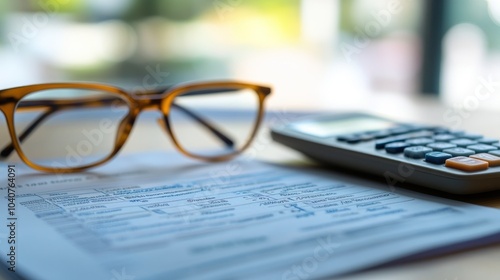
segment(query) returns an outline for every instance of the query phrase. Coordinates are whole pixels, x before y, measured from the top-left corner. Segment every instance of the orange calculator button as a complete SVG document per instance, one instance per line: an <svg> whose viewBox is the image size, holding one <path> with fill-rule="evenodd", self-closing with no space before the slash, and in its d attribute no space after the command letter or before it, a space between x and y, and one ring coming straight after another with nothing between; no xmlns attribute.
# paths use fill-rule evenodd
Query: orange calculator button
<svg viewBox="0 0 500 280"><path fill-rule="evenodd" d="M481 153L477 154L474 154L469 157L488 162L489 166L492 167L496 166L500 166L500 157L491 154L485 153Z"/></svg>
<svg viewBox="0 0 500 280"><path fill-rule="evenodd" d="M445 165L447 167L449 167L465 171L477 171L484 170L488 168L488 162L481 160L473 158L463 156L460 156L452 158L446 160Z"/></svg>

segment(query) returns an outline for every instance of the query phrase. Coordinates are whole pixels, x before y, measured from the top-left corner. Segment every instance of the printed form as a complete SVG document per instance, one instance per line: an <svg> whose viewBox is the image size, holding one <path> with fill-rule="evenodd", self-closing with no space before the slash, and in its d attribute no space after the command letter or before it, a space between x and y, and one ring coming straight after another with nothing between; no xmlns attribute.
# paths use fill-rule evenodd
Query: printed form
<svg viewBox="0 0 500 280"><path fill-rule="evenodd" d="M311 279L347 273L439 248L444 250L493 237L497 239L500 232L500 211L397 189L392 189L384 184L355 179L333 172L307 170L253 161L234 161L217 164L204 164L182 159L173 153L120 156L109 164L85 173L64 175L42 174L17 165L16 182L15 272L7 271L31 279L55 280L60 279L114 279ZM0 251L3 265L9 267L10 246L6 241L10 233L8 227L2 226L0 232ZM0 219L8 225L7 203L1 202ZM7 188L1 187L1 199L7 202Z"/></svg>

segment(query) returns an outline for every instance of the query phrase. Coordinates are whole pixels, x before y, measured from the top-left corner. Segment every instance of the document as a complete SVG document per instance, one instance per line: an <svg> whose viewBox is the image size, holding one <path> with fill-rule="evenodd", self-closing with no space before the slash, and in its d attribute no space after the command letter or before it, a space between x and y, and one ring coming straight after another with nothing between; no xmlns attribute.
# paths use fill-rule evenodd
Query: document
<svg viewBox="0 0 500 280"><path fill-rule="evenodd" d="M114 280L167 279L279 279L301 280L340 275L410 256L438 250L449 250L485 240L497 240L500 232L500 211L392 188L383 184L353 178L331 171L316 171L242 159L216 164L199 163L170 153L122 155L103 167L76 174L41 174L18 164L14 166L2 165L5 182L16 182L14 191L7 183L1 185L0 228L0 256L6 274L41 280L92 279Z"/></svg>

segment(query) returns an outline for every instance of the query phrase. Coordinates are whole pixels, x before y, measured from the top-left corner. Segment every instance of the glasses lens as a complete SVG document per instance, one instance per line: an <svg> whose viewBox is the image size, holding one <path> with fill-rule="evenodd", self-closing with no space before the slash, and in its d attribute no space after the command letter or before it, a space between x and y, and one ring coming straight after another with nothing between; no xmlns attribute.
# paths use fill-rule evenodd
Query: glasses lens
<svg viewBox="0 0 500 280"><path fill-rule="evenodd" d="M174 99L170 109L169 120L172 132L180 146L191 155L208 158L234 154L242 150L250 139L255 128L259 113L259 101L258 94L252 89L241 87L222 87L220 88L209 88L205 90L191 91L178 96Z"/></svg>
<svg viewBox="0 0 500 280"><path fill-rule="evenodd" d="M87 166L98 162L108 157L113 151L120 124L126 117L129 112L128 102L120 96L116 94L96 90L80 89L52 89L32 93L24 97L17 105L14 117L15 131L22 151L29 160L40 166L56 168L71 168Z"/></svg>

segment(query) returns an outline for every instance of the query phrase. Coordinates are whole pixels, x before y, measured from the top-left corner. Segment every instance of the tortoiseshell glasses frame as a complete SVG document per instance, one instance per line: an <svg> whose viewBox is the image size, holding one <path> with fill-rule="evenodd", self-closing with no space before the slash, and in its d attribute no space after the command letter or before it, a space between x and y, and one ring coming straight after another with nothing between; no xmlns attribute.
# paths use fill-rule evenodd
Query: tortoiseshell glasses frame
<svg viewBox="0 0 500 280"><path fill-rule="evenodd" d="M161 89L128 92L118 87L103 84L89 83L60 83L38 84L0 90L0 109L5 117L11 142L4 147L0 147L0 159L5 159L15 150L22 161L27 165L34 169L45 172L57 172L64 173L77 172L100 165L108 161L118 153L125 143L131 131L137 117L143 110L159 110L162 114L166 129L176 148L184 155L206 161L221 161L228 160L240 153L250 145L262 121L264 109L264 101L271 92L269 87L234 81L216 81L208 82L187 83ZM85 107L97 108L112 105L113 99L97 98L81 100L75 99L23 99L29 94L42 91L61 89L102 91L118 96L128 105L128 112L119 125L113 149L108 156L93 163L74 167L51 167L38 164L28 158L21 148L21 142L28 136L50 115L61 110L67 110ZM228 92L244 89L252 90L257 96L258 104L257 115L248 139L238 148L227 154L219 155L202 156L189 152L181 145L173 132L169 117L170 109L175 107L207 129L228 146L233 144L231 139L227 137L208 121L202 117L174 102L175 98L184 94L195 95L205 95L213 93ZM16 111L43 110L42 114L23 131L16 132L14 116Z"/></svg>

